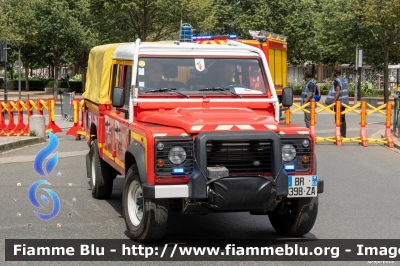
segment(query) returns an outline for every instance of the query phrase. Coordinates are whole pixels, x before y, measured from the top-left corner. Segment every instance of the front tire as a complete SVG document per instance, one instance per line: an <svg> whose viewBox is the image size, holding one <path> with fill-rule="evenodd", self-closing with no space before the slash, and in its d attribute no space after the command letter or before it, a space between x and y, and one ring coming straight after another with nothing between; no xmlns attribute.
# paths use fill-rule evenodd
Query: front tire
<svg viewBox="0 0 400 266"><path fill-rule="evenodd" d="M287 236L302 236L308 233L312 228L316 220L318 211L318 197L314 197L310 198L298 198L286 199L277 206L273 211L269 213L269 219L274 229L280 234Z"/></svg>
<svg viewBox="0 0 400 266"><path fill-rule="evenodd" d="M113 187L113 181L117 175L115 169L113 168L100 157L98 148L97 139L92 142L90 153L91 155L90 165L91 169L90 173L90 182L92 189L92 197L98 199L102 199L109 198L112 193Z"/></svg>
<svg viewBox="0 0 400 266"><path fill-rule="evenodd" d="M122 203L124 216L129 236L133 240L141 242L148 242L154 240L161 239L166 229L168 217L168 209L169 203L168 199L147 199L143 198L142 185L136 165L132 165L129 169L127 173L123 191Z"/></svg>

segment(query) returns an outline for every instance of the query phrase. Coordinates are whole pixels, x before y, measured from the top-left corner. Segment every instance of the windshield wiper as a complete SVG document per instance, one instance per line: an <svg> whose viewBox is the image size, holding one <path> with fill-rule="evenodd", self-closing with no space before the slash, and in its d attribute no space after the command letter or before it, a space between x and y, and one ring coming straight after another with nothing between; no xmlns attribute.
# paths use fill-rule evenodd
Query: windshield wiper
<svg viewBox="0 0 400 266"><path fill-rule="evenodd" d="M176 88L162 88L158 89L155 89L146 91L145 93L156 92L165 92L170 94L171 93L175 93L185 96L186 98L190 98L190 96L186 94L182 93L178 91L176 91Z"/></svg>
<svg viewBox="0 0 400 266"><path fill-rule="evenodd" d="M222 92L229 92L231 94L238 96L240 98L242 98L242 95L236 93L232 91L228 88L214 87L210 88L199 89L199 91L218 91L222 93ZM227 93L223 93L225 94Z"/></svg>

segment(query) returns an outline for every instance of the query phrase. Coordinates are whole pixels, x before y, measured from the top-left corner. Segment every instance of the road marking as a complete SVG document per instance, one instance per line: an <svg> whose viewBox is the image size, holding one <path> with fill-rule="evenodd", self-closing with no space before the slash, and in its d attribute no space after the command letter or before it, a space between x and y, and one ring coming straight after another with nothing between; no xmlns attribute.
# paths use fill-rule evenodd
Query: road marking
<svg viewBox="0 0 400 266"><path fill-rule="evenodd" d="M37 155L27 155L25 156L17 156L0 158L0 164L13 163L27 162L34 161L34 160ZM74 156L85 155L87 154L89 150L84 150L86 151L81 151L63 152L59 152L58 155L59 158L72 157Z"/></svg>

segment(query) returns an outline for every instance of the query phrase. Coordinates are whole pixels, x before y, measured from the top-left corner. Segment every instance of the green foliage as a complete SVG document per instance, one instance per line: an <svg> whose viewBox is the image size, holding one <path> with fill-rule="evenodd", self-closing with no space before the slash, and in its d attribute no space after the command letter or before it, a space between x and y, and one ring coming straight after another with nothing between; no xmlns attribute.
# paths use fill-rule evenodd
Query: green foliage
<svg viewBox="0 0 400 266"><path fill-rule="evenodd" d="M43 79L28 79L28 84L30 92L31 91L44 91L44 87L45 88L48 81L49 80ZM9 90L18 90L18 80L8 80L8 85L7 85ZM24 90L23 84L25 83L25 79L21 79L21 90Z"/></svg>
<svg viewBox="0 0 400 266"><path fill-rule="evenodd" d="M71 81L82 81L82 75L80 74L78 74L76 75L69 80Z"/></svg>
<svg viewBox="0 0 400 266"><path fill-rule="evenodd" d="M82 93L82 82L80 81L72 81L60 80L58 83L58 88L64 88L69 90L70 91L74 91L77 93ZM54 87L54 80L50 80L47 85L47 87L51 88Z"/></svg>
<svg viewBox="0 0 400 266"><path fill-rule="evenodd" d="M29 136L37 136L37 132L34 130L30 130L29 132Z"/></svg>

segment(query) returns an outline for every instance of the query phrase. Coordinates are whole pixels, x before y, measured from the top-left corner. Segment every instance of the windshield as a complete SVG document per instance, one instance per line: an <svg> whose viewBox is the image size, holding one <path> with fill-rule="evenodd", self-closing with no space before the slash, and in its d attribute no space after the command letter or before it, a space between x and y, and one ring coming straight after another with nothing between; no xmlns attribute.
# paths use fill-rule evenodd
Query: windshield
<svg viewBox="0 0 400 266"><path fill-rule="evenodd" d="M139 94L172 93L170 92L177 91L186 95L191 94L231 94L229 93L244 95L259 94L263 94L267 92L267 88L265 76L259 59L253 58L237 58L233 59L211 58L147 58L141 57L138 62L137 85Z"/></svg>

